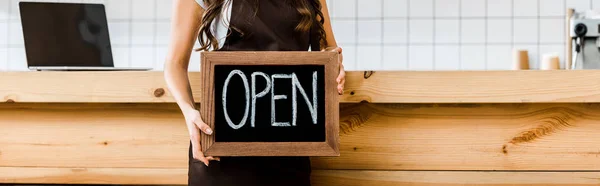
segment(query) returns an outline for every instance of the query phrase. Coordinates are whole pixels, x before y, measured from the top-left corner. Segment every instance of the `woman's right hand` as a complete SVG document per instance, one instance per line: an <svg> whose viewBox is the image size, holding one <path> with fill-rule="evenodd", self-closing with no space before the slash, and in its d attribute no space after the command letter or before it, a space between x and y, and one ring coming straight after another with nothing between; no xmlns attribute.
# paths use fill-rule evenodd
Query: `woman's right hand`
<svg viewBox="0 0 600 186"><path fill-rule="evenodd" d="M204 163L207 167L209 165L209 161L213 161L214 160L219 161L220 159L215 157L209 156L210 157L205 157L201 149L200 136L200 131L208 135L212 135L213 131L201 118L199 111L193 109L188 110L190 111L184 111L184 115L186 123L190 136L192 147L193 158Z"/></svg>

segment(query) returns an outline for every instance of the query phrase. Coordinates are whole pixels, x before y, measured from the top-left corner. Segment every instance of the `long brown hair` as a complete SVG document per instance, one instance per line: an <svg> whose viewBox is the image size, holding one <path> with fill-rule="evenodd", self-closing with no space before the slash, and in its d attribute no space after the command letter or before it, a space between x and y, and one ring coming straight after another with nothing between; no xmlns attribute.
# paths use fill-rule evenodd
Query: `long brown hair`
<svg viewBox="0 0 600 186"><path fill-rule="evenodd" d="M296 26L295 30L301 32L310 32L311 30L318 36L321 50L327 45L326 38L326 33L323 26L325 21L321 10L322 6L319 0L290 0L292 5L302 17L300 23ZM206 8L202 17L198 38L201 47L196 50L202 51L206 51L210 48L217 49L219 44L217 39L211 30L211 26L215 20L215 18L221 15L223 8L231 3L231 0L203 0ZM235 29L234 26L228 29ZM258 11L257 6L254 11Z"/></svg>

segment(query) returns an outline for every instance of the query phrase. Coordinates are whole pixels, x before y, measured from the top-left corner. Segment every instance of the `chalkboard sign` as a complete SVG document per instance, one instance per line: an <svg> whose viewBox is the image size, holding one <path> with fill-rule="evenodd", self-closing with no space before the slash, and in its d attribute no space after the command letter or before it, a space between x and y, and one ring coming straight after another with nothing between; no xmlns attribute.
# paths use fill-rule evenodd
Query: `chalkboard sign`
<svg viewBox="0 0 600 186"><path fill-rule="evenodd" d="M337 54L333 52L202 52L201 56L202 60L202 88L201 112L203 120L214 129L213 135L203 135L201 139L203 152L209 156L338 156L339 106L339 97L337 93L336 78L338 73Z"/></svg>

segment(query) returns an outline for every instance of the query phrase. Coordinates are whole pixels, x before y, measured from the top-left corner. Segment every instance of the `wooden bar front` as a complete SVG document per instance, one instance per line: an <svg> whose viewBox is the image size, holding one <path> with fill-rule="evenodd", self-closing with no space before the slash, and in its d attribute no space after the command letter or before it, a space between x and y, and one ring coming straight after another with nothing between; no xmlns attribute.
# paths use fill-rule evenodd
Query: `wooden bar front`
<svg viewBox="0 0 600 186"><path fill-rule="evenodd" d="M313 158L313 185L434 185L438 186L475 185L600 185L600 71L583 71L501 71L443 72L349 72L345 94L342 98L340 124L341 156L336 158ZM0 183L60 183L161 184L187 184L187 158L189 139L182 116L167 89L161 72L1 72L0 77ZM190 73L193 87L198 87L200 73ZM199 101L199 90L194 89L194 95Z"/></svg>

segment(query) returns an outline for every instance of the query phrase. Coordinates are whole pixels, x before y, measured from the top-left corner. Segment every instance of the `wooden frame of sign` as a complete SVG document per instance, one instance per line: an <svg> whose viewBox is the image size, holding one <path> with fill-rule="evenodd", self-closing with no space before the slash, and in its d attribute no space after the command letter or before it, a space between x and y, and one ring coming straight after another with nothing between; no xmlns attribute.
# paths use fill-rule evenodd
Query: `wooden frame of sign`
<svg viewBox="0 0 600 186"><path fill-rule="evenodd" d="M337 92L337 85L336 78L339 72L338 54L334 52L201 52L202 89L201 104L202 104L200 112L203 119L214 131L213 135L209 135L201 134L201 139L202 151L208 156L234 157L237 156L339 156L339 96ZM318 110L324 113L325 136L323 141L287 142L239 142L235 141L221 142L215 140L215 135L219 135L219 130L215 126L215 101L221 101L221 99L215 99L215 66L219 65L266 66L296 66L300 67L303 65L324 66L324 110Z"/></svg>

